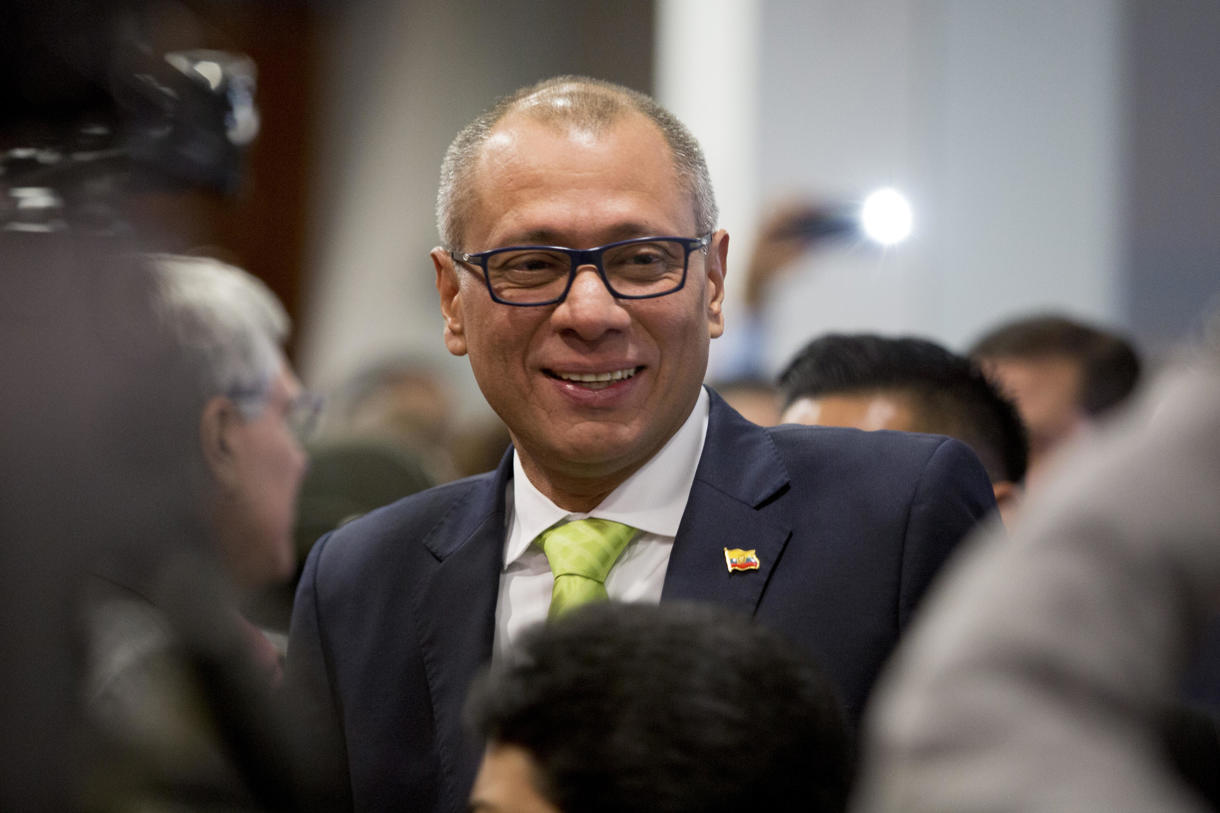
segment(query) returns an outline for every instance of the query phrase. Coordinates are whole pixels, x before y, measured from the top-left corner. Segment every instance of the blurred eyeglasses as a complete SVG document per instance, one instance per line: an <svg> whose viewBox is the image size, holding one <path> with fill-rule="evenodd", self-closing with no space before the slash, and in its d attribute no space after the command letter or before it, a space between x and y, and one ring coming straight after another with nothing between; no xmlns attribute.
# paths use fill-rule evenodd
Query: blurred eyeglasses
<svg viewBox="0 0 1220 813"><path fill-rule="evenodd" d="M285 420L290 430L301 445L305 445L313 436L317 429L324 406L324 398L319 394L309 391L303 391L289 402L285 414Z"/></svg>
<svg viewBox="0 0 1220 813"><path fill-rule="evenodd" d="M303 389L283 406L283 419L296 440L303 446L311 439L318 426L324 405L324 396ZM228 397L235 402L253 405L267 405L271 395L268 391L238 390L229 393Z"/></svg>

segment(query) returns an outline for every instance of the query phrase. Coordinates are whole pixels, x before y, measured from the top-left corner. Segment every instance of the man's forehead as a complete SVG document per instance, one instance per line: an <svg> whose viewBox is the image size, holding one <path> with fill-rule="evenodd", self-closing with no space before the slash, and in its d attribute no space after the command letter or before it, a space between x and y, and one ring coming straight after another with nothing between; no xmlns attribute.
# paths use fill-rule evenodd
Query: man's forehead
<svg viewBox="0 0 1220 813"><path fill-rule="evenodd" d="M606 140L610 133L629 133L647 138L651 134L664 144L664 135L654 121L637 111L625 110L606 120L590 120L574 117L540 115L533 107L509 112L493 126L481 149L481 158L485 161L516 153L526 137L549 137L578 146L591 148Z"/></svg>
<svg viewBox="0 0 1220 813"><path fill-rule="evenodd" d="M1041 354L1033 356L999 356L982 358L981 365L986 373L999 379L1005 388L1019 388L1048 389L1055 387L1071 389L1079 386L1082 371L1080 361L1066 354Z"/></svg>
<svg viewBox="0 0 1220 813"><path fill-rule="evenodd" d="M592 147L598 142L605 129L595 129L581 126L573 123L562 125L525 119L520 122L503 122L495 128L483 144L483 156L493 156L515 152L519 147L522 135L528 130L549 132L557 139L561 139L586 147Z"/></svg>
<svg viewBox="0 0 1220 813"><path fill-rule="evenodd" d="M658 184L684 198L688 191L661 130L648 116L629 110L606 127L589 129L578 121L541 120L527 113L514 113L504 116L484 141L469 178L469 214L475 221L490 212L504 226L506 219L523 221L511 228L519 242L549 242L554 235L534 233L541 228L550 229L554 225L549 219L557 202L554 197L540 197L527 209L512 208L509 218L502 190L505 185L512 188L570 186L574 189L596 190L609 182L600 212L607 214L614 200L609 190L639 189L652 200L653 193L644 191ZM640 219L640 212L633 209L610 217L615 221L600 230L617 234L605 240L624 239L658 231L655 217ZM679 204L678 217L694 216L693 201ZM532 215L536 210L548 213L545 224L536 222ZM669 226L684 232L694 226Z"/></svg>

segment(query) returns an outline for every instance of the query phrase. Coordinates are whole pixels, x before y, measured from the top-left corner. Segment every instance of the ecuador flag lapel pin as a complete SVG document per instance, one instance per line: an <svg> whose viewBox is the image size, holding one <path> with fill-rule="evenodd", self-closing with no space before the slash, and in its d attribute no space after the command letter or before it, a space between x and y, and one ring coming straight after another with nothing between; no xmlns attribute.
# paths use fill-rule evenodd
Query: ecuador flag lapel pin
<svg viewBox="0 0 1220 813"><path fill-rule="evenodd" d="M737 571L759 570L760 564L755 548L749 550L724 548L724 552L727 568L730 573Z"/></svg>

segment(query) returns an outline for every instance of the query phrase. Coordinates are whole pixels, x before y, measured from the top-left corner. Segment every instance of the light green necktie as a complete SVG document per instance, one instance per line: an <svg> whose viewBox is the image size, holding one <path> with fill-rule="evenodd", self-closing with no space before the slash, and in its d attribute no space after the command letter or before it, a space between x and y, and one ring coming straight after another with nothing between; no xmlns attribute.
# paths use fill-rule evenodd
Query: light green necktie
<svg viewBox="0 0 1220 813"><path fill-rule="evenodd" d="M636 528L608 520L589 518L564 523L553 527L539 535L538 539L548 559L554 578L554 582L548 618L553 619L581 604L608 599L604 581L619 556L634 536L639 532Z"/></svg>

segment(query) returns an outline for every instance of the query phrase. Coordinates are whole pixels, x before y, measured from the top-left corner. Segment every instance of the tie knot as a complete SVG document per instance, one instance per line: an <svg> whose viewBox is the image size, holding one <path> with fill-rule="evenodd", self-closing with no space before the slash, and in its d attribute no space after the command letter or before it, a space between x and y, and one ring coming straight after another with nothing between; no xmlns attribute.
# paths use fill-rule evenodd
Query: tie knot
<svg viewBox="0 0 1220 813"><path fill-rule="evenodd" d="M603 583L614 563L638 530L630 526L605 519L588 518L568 522L555 526L540 534L539 539L554 576L577 575Z"/></svg>
<svg viewBox="0 0 1220 813"><path fill-rule="evenodd" d="M540 534L538 538L550 565L554 578L551 602L548 617L554 618L579 605L608 598L604 582L614 563L638 530L630 526L608 520L590 518L560 524Z"/></svg>

